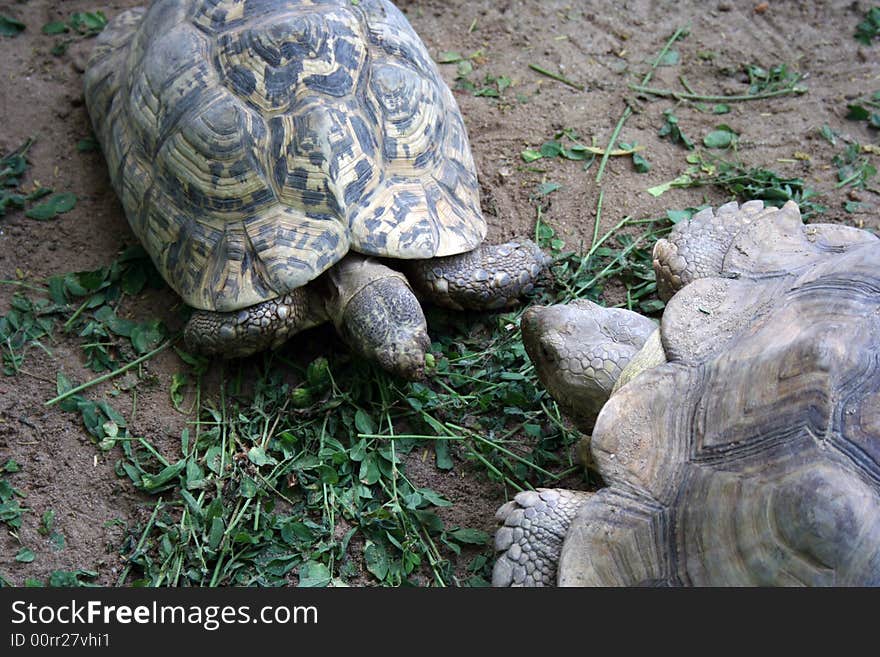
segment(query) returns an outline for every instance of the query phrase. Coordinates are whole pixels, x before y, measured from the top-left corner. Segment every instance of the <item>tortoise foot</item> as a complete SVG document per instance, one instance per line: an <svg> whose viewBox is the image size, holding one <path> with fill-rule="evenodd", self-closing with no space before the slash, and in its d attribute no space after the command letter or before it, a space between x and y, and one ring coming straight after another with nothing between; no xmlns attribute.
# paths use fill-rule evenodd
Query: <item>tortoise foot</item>
<svg viewBox="0 0 880 657"><path fill-rule="evenodd" d="M591 493L561 489L540 489L536 491L521 492L497 510L496 517L502 524L495 534L495 548L499 552L493 571L492 585L497 587L512 586L552 586L556 584L558 564L564 539L572 520L583 503L590 497Z"/></svg>

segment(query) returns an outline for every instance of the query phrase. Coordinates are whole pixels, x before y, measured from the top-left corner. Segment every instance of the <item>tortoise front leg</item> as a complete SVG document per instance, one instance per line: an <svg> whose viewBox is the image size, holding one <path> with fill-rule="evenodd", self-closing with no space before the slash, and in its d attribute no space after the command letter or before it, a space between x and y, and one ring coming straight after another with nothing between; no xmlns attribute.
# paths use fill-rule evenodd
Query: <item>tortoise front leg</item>
<svg viewBox="0 0 880 657"><path fill-rule="evenodd" d="M311 288L307 286L292 291L280 297L234 312L222 312L199 310L194 311L184 330L184 337L188 348L198 353L229 358L244 357L265 349L277 347L298 332L324 322L328 319L322 303L317 303Z"/></svg>
<svg viewBox="0 0 880 657"><path fill-rule="evenodd" d="M408 262L405 266L406 273L415 290L435 304L451 309L496 310L516 305L521 297L531 291L539 277L545 272L550 260L535 243L529 240L518 240L499 245L482 245L473 251L456 255Z"/></svg>
<svg viewBox="0 0 880 657"><path fill-rule="evenodd" d="M495 516L501 523L495 534L496 562L493 569L492 585L497 587L520 586L555 586L557 582L557 569L566 536L573 520L582 505L591 497L593 493L562 489L539 489L535 491L524 491L498 509Z"/></svg>

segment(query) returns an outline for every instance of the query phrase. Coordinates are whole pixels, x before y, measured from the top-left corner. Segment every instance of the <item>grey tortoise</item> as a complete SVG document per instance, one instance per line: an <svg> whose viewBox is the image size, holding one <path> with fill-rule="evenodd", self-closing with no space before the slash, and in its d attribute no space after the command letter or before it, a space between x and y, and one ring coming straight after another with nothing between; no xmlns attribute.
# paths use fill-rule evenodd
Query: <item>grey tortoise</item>
<svg viewBox="0 0 880 657"><path fill-rule="evenodd" d="M803 224L798 206L790 201L781 210L753 201L701 211L657 243L653 253L660 294L668 301L659 326L638 314L582 302L527 310L522 319L523 341L540 377L564 411L593 433L584 448L607 485L595 492L549 489L521 493L499 509L493 584L498 586L553 585L579 586L664 585L736 586L757 585L880 585L880 241L869 232L841 225Z"/></svg>
<svg viewBox="0 0 880 657"><path fill-rule="evenodd" d="M547 260L535 244L524 239L493 246L482 244L488 228L481 212L477 176L459 107L424 46L402 13L386 0L160 0L116 16L99 36L85 73L85 101L128 222L166 281L194 311L184 333L188 346L203 353L235 357L277 346L303 329L331 320L351 348L405 378L421 378L429 339L419 298L453 309L497 309L515 304L546 268Z"/></svg>

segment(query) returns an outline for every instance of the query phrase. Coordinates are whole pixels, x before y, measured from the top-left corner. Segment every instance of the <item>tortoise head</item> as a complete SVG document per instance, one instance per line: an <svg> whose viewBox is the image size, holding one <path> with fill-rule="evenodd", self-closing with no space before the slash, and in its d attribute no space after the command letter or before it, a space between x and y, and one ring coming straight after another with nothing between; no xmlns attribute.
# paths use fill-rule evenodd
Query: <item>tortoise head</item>
<svg viewBox="0 0 880 657"><path fill-rule="evenodd" d="M525 348L535 367L539 378L566 414L585 432L591 431L597 415L609 397L615 384L623 369L641 348L656 327L653 321L636 313L620 309L606 308L582 299L569 304L530 308L523 314L521 326Z"/></svg>

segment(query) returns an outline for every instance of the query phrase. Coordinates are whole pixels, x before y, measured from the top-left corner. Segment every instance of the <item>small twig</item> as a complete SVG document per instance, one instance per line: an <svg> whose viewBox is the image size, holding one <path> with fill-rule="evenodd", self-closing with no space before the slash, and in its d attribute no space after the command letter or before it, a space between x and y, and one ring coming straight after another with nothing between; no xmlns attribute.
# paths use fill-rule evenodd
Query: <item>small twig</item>
<svg viewBox="0 0 880 657"><path fill-rule="evenodd" d="M864 175L864 172L860 169L844 179L837 183L834 188L835 190L843 187L858 179Z"/></svg>
<svg viewBox="0 0 880 657"><path fill-rule="evenodd" d="M16 286L38 292L43 293L47 292L47 288L42 287L38 287L24 282L13 280L0 280L0 284Z"/></svg>
<svg viewBox="0 0 880 657"><path fill-rule="evenodd" d="M16 373L19 373L50 384L56 383L50 379L46 377L41 376L28 371L22 368L16 368Z"/></svg>
<svg viewBox="0 0 880 657"><path fill-rule="evenodd" d="M90 297L83 302L65 323L62 328L65 332L69 329L78 318L86 309L88 305L91 301L93 297Z"/></svg>
<svg viewBox="0 0 880 657"><path fill-rule="evenodd" d="M602 207L604 196L604 189L600 187L599 192L595 217L593 235L591 243L591 248L598 240L599 226L600 228ZM590 252L592 253L594 249L590 248Z"/></svg>
<svg viewBox="0 0 880 657"><path fill-rule="evenodd" d="M592 154L605 156L606 152L610 156L627 156L645 150L647 146L638 145L632 146L634 147L623 149L614 149L609 152L605 149L591 146L584 146L583 150Z"/></svg>
<svg viewBox="0 0 880 657"><path fill-rule="evenodd" d="M150 359L157 354L164 350L176 341L177 337L167 341L155 349L133 361L111 372L107 373L71 389L66 392L51 399L44 404L50 406L71 396L98 384L115 377Z"/></svg>
<svg viewBox="0 0 880 657"><path fill-rule="evenodd" d="M688 92L693 94L697 94L696 93L687 80L684 76L685 75L681 75L680 74L679 79L682 85L686 90Z"/></svg>
<svg viewBox="0 0 880 657"><path fill-rule="evenodd" d="M632 113L631 107L627 105L620 119L615 127L609 140L608 145L601 160L595 181L598 185L599 184L603 175L609 157L614 145L615 144L625 122Z"/></svg>
<svg viewBox="0 0 880 657"><path fill-rule="evenodd" d="M561 75L550 71L530 62L529 68L543 75L572 87L580 91L584 91L585 87L568 79Z"/></svg>
<svg viewBox="0 0 880 657"><path fill-rule="evenodd" d="M709 102L741 102L776 97L784 95L805 93L807 89L802 87L792 86L772 91L760 92L755 94L735 95L706 95L688 92L681 92L668 89L653 88L642 85L629 85L630 89L637 92L662 97L671 97L677 100L691 100Z"/></svg>

